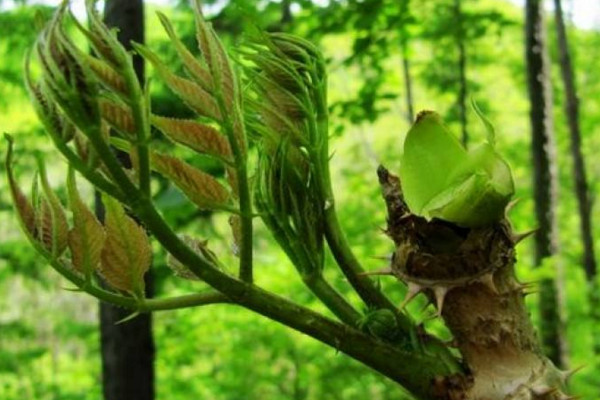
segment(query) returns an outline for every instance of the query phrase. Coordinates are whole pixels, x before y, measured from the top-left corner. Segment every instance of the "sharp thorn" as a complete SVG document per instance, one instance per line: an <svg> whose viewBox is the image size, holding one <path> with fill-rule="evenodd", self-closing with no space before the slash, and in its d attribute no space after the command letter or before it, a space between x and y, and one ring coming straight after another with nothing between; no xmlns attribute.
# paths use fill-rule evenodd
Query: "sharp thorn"
<svg viewBox="0 0 600 400"><path fill-rule="evenodd" d="M379 227L377 227L378 232L387 236L389 236L389 230L388 232L387 228Z"/></svg>
<svg viewBox="0 0 600 400"><path fill-rule="evenodd" d="M84 289L78 288L74 288L62 287L63 290L73 292L82 292L83 290Z"/></svg>
<svg viewBox="0 0 600 400"><path fill-rule="evenodd" d="M531 290L529 291L523 291L522 293L523 297L525 297L539 292L539 290Z"/></svg>
<svg viewBox="0 0 600 400"><path fill-rule="evenodd" d="M449 289L443 286L437 286L433 288L433 289L436 301L437 312L437 316L441 316L443 308L445 297Z"/></svg>
<svg viewBox="0 0 600 400"><path fill-rule="evenodd" d="M522 289L522 285L514 278L510 278L508 285L509 285L510 289L510 291L516 291Z"/></svg>
<svg viewBox="0 0 600 400"><path fill-rule="evenodd" d="M357 275L361 276L371 276L390 275L394 275L393 271L390 267L388 267L379 270L369 271L362 272Z"/></svg>
<svg viewBox="0 0 600 400"><path fill-rule="evenodd" d="M417 295L421 292L422 288L421 286L415 283L409 281L406 295L400 306L399 305L400 310L404 309L407 304Z"/></svg>
<svg viewBox="0 0 600 400"><path fill-rule="evenodd" d="M499 293L496 286L494 282L494 272L490 272L485 274L479 279L479 282L483 285L490 291L494 294L499 294Z"/></svg>
<svg viewBox="0 0 600 400"><path fill-rule="evenodd" d="M505 215L508 215L520 201L522 199L520 198L515 198L508 203L505 209Z"/></svg>
<svg viewBox="0 0 600 400"><path fill-rule="evenodd" d="M511 239L514 245L515 245L532 235L540 229L536 228L522 233L514 233L511 235Z"/></svg>
<svg viewBox="0 0 600 400"><path fill-rule="evenodd" d="M556 399L561 400L577 400L582 398L582 396L573 396L567 395L563 393L560 393L560 396Z"/></svg>
<svg viewBox="0 0 600 400"><path fill-rule="evenodd" d="M374 259L386 261L391 262L392 256L392 254L388 254L390 255L377 256L373 256L370 258Z"/></svg>
<svg viewBox="0 0 600 400"><path fill-rule="evenodd" d="M560 375L563 382L564 383L566 384L572 376L584 368L585 368L585 365L582 365L575 368L569 370L561 371L560 370Z"/></svg>
<svg viewBox="0 0 600 400"><path fill-rule="evenodd" d="M137 311L133 313L116 322L115 325L118 325L129 321L135 318L139 315L142 314L138 311Z"/></svg>
<svg viewBox="0 0 600 400"><path fill-rule="evenodd" d="M558 391L559 390L555 387L551 387L547 385L541 384L543 385L536 386L531 388L531 392L537 396L544 396L549 395Z"/></svg>

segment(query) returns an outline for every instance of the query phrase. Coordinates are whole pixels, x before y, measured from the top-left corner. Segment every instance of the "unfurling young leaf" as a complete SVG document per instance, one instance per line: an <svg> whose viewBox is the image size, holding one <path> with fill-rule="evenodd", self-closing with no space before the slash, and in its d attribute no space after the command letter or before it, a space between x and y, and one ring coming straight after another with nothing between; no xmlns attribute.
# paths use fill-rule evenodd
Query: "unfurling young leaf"
<svg viewBox="0 0 600 400"><path fill-rule="evenodd" d="M215 120L220 120L221 116L216 102L210 93L193 81L176 75L170 71L162 61L150 50L146 47L137 43L133 43L135 50L149 62L153 65L157 72L165 82L170 89L178 96L194 111L200 115L208 117Z"/></svg>
<svg viewBox="0 0 600 400"><path fill-rule="evenodd" d="M415 123L408 133L404 143L404 153L401 158L400 177L403 193L408 206L413 213L429 218L438 218L452 222L465 227L478 227L494 223L502 218L505 208L514 192L514 186L509 166L494 148L494 132L488 120L486 124L489 141L467 152L452 133L448 130L437 113L425 111L419 114Z"/></svg>
<svg viewBox="0 0 600 400"><path fill-rule="evenodd" d="M209 69L211 75L215 83L216 89L222 92L227 108L230 110L234 100L237 95L237 86L229 59L223 45L213 29L210 23L206 21L202 13L200 1L194 0L193 5L195 10L196 32L197 40L203 57Z"/></svg>
<svg viewBox="0 0 600 400"><path fill-rule="evenodd" d="M214 209L225 206L229 199L229 193L225 187L214 178L206 173L176 158L169 156L156 153L151 154L152 168L166 177L179 187L188 198L201 209Z"/></svg>
<svg viewBox="0 0 600 400"><path fill-rule="evenodd" d="M81 55L82 56L90 69L102 84L120 94L126 95L128 91L126 83L122 76L109 65L103 61L88 54Z"/></svg>
<svg viewBox="0 0 600 400"><path fill-rule="evenodd" d="M157 116L152 116L151 120L152 124L162 131L168 138L176 142L184 145L198 152L211 155L228 162L232 162L232 155L229 143L225 137L216 129L208 125L199 123L192 120L177 119Z"/></svg>
<svg viewBox="0 0 600 400"><path fill-rule="evenodd" d="M67 247L69 230L68 224L64 209L60 201L49 185L43 161L39 157L38 160L40 175L40 179L43 195L40 200L39 208L36 211L36 226L38 239L41 243L52 255L55 258L59 257Z"/></svg>
<svg viewBox="0 0 600 400"><path fill-rule="evenodd" d="M67 182L67 186L69 202L69 207L73 215L73 228L70 230L68 242L72 258L72 264L75 269L85 275L86 279L90 279L92 273L98 268L102 251L106 237L104 228L91 211L84 203L81 199L77 189L74 170L70 167Z"/></svg>
<svg viewBox="0 0 600 400"><path fill-rule="evenodd" d="M162 12L156 12L159 18L172 43L173 43L186 69L193 79L204 89L210 93L214 91L212 78L210 73L204 64L191 53L177 36L175 33L171 24L167 17Z"/></svg>
<svg viewBox="0 0 600 400"><path fill-rule="evenodd" d="M51 21L38 38L36 45L37 54L42 68L41 90L46 96L57 104L72 123L83 130L99 125L99 113L97 101L98 85L87 65L78 56L81 52L66 35L62 26L66 7L66 1L60 7Z"/></svg>
<svg viewBox="0 0 600 400"><path fill-rule="evenodd" d="M149 240L143 228L127 215L119 202L105 195L102 199L106 209L105 227L106 231L106 240L101 255L100 273L110 286L138 297L144 297L144 275L151 265L152 252Z"/></svg>
<svg viewBox="0 0 600 400"><path fill-rule="evenodd" d="M14 177L12 167L13 139L10 135L6 134L4 136L8 143L8 147L5 159L5 167L7 176L7 180L9 184L12 200L16 210L18 219L22 229L31 240L33 240L36 234L35 221L35 212L32 205L18 185Z"/></svg>
<svg viewBox="0 0 600 400"><path fill-rule="evenodd" d="M118 131L126 136L134 137L136 130L134 119L130 109L126 106L104 98L99 101L100 111L102 118Z"/></svg>

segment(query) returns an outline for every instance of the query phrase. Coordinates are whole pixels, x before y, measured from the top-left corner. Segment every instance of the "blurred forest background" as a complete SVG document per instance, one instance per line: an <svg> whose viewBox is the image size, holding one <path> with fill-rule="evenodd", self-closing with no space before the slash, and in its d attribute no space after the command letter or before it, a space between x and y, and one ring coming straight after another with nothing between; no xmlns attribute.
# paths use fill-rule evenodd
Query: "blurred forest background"
<svg viewBox="0 0 600 400"><path fill-rule="evenodd" d="M394 246L379 230L385 223L385 210L375 172L379 162L396 172L402 141L415 112L426 108L441 112L457 136L469 143L483 142L486 133L469 104L472 96L496 127L498 147L513 169L519 202L509 214L517 232L537 227L534 194L523 3L506 0L341 0L224 0L204 3L216 29L232 49L256 25L264 29L294 32L318 43L329 61L332 149L332 168L340 216L352 246L367 269L379 269ZM409 399L396 384L317 342L244 310L225 304L154 314L152 328L155 345L155 399L200 399ZM600 26L574 24L573 13L591 1L564 1L562 7L580 109L579 114L582 153L588 188L574 178L572 136L565 110L564 59L554 15L556 2L548 5L546 19L556 149L550 167L557 172L556 231L557 247L541 261L535 255L534 240L523 241L518 248L518 273L523 281L550 281L558 287L558 305L563 321L559 332L565 335L564 362L572 367L587 366L572 380L572 390L586 399L600 399L600 358L597 306L588 289L597 278L591 245L600 238L599 209L592 206L588 246L582 236L577 187L586 211L600 189L600 163L596 157L600 146ZM5 179L0 179L0 400L98 399L103 397L98 303L94 298L67 290L69 285L41 262L18 229ZM15 3L0 0L0 130L13 134L20 145L16 155L23 181L31 180L35 159L24 154L39 150L46 158L51 177L60 193L65 170L35 116L22 83L22 57L35 41L34 14L50 15L57 2L41 5L23 0ZM259 223L255 251L262 284L301 303L316 306L288 261ZM158 203L170 222L182 232L212 235L215 248L230 246L220 238L226 227L225 217L197 212L168 182L157 182ZM194 24L188 1L144 2L146 44L175 65L179 62L154 12L159 9L171 18L179 35L193 48ZM175 294L202 284L163 279L171 273L160 256L154 260L154 292ZM153 81L152 104L157 114L185 116L187 112L159 81ZM380 281L385 291L399 304L406 289L390 277ZM534 321L541 322L537 292L527 298ZM423 298L409 306L417 318L424 318ZM347 282L335 275L334 284L341 292L349 292ZM431 328L441 330L438 322L430 321Z"/></svg>

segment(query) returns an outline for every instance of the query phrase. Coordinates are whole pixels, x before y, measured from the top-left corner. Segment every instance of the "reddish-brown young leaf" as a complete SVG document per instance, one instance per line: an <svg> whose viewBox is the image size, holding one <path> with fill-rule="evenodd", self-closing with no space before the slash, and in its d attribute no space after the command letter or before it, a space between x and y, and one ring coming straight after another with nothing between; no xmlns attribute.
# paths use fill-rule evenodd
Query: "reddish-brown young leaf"
<svg viewBox="0 0 600 400"><path fill-rule="evenodd" d="M70 169L67 181L69 204L73 217L73 227L69 233L68 243L72 258L72 264L75 269L88 277L98 268L100 262L100 258L106 237L105 229L92 212L81 199L78 192L75 180L75 173L73 169Z"/></svg>
<svg viewBox="0 0 600 400"><path fill-rule="evenodd" d="M169 179L182 190L185 195L195 204L202 209L215 209L226 205L229 198L229 193L225 187L210 175L174 157L153 153L151 158L154 169Z"/></svg>
<svg viewBox="0 0 600 400"><path fill-rule="evenodd" d="M152 124L162 131L167 137L176 142L184 145L198 152L208 154L227 161L232 161L230 145L225 137L216 129L208 125L199 123L192 120L179 119L156 116L152 116L151 120Z"/></svg>
<svg viewBox="0 0 600 400"><path fill-rule="evenodd" d="M133 43L133 45L136 51L148 61L152 63L158 73L172 91L178 96L193 110L200 115L208 117L215 120L221 120L221 115L217 103L210 93L192 80L186 79L176 75L168 69L168 68L158 57L158 56L146 47L142 45Z"/></svg>
<svg viewBox="0 0 600 400"><path fill-rule="evenodd" d="M43 162L39 158L40 174L40 179L43 195L40 200L40 206L37 211L36 220L36 224L38 239L41 243L55 258L61 255L67 247L68 241L69 228L64 208L56 195L52 190L48 181Z"/></svg>
<svg viewBox="0 0 600 400"><path fill-rule="evenodd" d="M14 177L12 166L13 140L11 136L5 134L5 138L8 143L8 148L5 159L5 167L11 195L20 224L25 233L31 238L35 237L35 212L32 205L18 185Z"/></svg>
<svg viewBox="0 0 600 400"><path fill-rule="evenodd" d="M133 116L130 109L126 106L105 98L104 98L99 101L99 105L102 118L110 124L114 128L123 134L131 136L136 134L136 128Z"/></svg>
<svg viewBox="0 0 600 400"><path fill-rule="evenodd" d="M101 254L100 273L109 285L119 290L127 292L140 297L144 296L144 275L151 265L152 252L149 240L143 228L127 215L121 205L114 199L104 196L103 200L106 210L106 218L105 222L106 238Z"/></svg>
<svg viewBox="0 0 600 400"><path fill-rule="evenodd" d="M192 54L177 36L169 20L164 14L157 12L160 20L171 41L174 45L179 55L179 56L185 67L191 76L202 88L211 93L213 92L213 81L210 73L204 64Z"/></svg>

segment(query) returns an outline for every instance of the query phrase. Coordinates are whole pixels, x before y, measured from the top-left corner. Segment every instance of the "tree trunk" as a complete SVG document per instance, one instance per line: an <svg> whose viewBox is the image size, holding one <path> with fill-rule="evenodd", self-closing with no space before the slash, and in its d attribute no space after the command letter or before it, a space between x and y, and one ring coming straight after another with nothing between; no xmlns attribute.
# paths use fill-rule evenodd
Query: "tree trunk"
<svg viewBox="0 0 600 400"><path fill-rule="evenodd" d="M533 179L535 206L538 228L535 234L535 265L540 267L545 259L558 254L558 233L555 214L557 191L554 137L552 111L552 100L549 73L549 64L547 52L543 15L542 0L526 0L526 19L525 30L528 92L530 101L530 120L532 132L531 148L533 163ZM559 291L553 279L543 279L540 284L541 339L545 352L552 361L559 366L566 366L566 344L563 334Z"/></svg>
<svg viewBox="0 0 600 400"><path fill-rule="evenodd" d="M282 26L283 27L284 27L292 23L293 19L293 16L291 10L291 0L282 0L281 5L281 17L280 22Z"/></svg>
<svg viewBox="0 0 600 400"><path fill-rule="evenodd" d="M105 400L154 400L154 359L155 351L152 333L152 319L151 314L142 314L127 322L117 323L132 312L101 302L100 307L100 316L103 392ZM130 44L132 40L140 43L144 42L144 29L143 0L122 1L114 0L107 0L105 4L104 16L105 22L109 27L117 27L119 31L119 41L127 48L131 48ZM135 69L139 79L143 82L144 76L144 66L142 58L134 56L133 60ZM151 297L153 293L152 277L149 272L146 276L146 296ZM119 158L126 167L130 167L130 161L124 153L120 153ZM101 208L101 203L97 201L97 213L101 218L104 212Z"/></svg>
<svg viewBox="0 0 600 400"><path fill-rule="evenodd" d="M435 393L434 399L495 400L557 400L569 398L563 391L568 374L558 370L543 354L524 300L525 285L518 282L514 270L516 238L506 220L486 227L467 229L436 219L430 221L412 214L403 199L399 179L380 166L378 173L388 211L388 225L386 232L397 245L389 272L409 286L404 304L419 293L425 293L452 334L452 342L461 354L466 375L454 375L435 378L431 383Z"/></svg>
<svg viewBox="0 0 600 400"><path fill-rule="evenodd" d="M409 124L412 124L414 121L414 105L412 89L412 82L410 70L410 61L408 55L408 41L406 37L403 37L401 45L402 55L403 72L403 76L404 80L406 93L405 95L407 111L407 119ZM403 31L403 36L407 35Z"/></svg>
<svg viewBox="0 0 600 400"><path fill-rule="evenodd" d="M462 139L462 143L467 148L468 140L466 105L467 89L466 66L466 59L465 40L461 4L461 0L454 0L454 11L457 25L456 38L456 42L458 54L458 59L457 63L459 78L459 91L457 101L459 112L459 117L461 125Z"/></svg>
<svg viewBox="0 0 600 400"><path fill-rule="evenodd" d="M598 329L600 325L600 304L597 292L599 287L596 283L597 269L593 239L591 217L591 205L588 188L584 159L581 149L581 136L579 122L579 105L574 74L568 44L563 15L561 0L555 0L555 16L562 77L565 90L565 113L567 118L570 137L570 148L573 161L573 174L575 185L575 193L577 200L580 219L580 232L583 243L583 265L588 287L588 295L590 311L590 316L595 332L592 333L594 354L600 354L600 333Z"/></svg>

